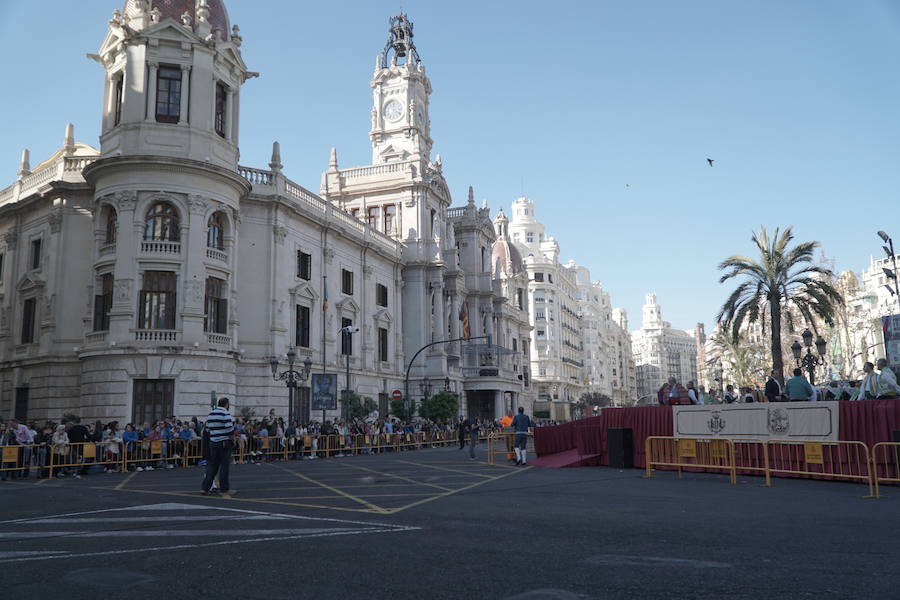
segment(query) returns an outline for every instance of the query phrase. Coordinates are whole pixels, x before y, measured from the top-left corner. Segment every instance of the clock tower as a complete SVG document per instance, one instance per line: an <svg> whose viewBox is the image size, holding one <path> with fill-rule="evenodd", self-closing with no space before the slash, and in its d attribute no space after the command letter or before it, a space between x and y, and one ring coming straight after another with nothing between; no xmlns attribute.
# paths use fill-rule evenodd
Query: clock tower
<svg viewBox="0 0 900 600"><path fill-rule="evenodd" d="M388 162L421 160L429 162L432 143L428 110L431 85L413 42L413 25L405 13L390 18L389 38L382 52L377 56L375 70L370 84L373 90L372 126L370 132L373 148L372 164L376 165Z"/></svg>

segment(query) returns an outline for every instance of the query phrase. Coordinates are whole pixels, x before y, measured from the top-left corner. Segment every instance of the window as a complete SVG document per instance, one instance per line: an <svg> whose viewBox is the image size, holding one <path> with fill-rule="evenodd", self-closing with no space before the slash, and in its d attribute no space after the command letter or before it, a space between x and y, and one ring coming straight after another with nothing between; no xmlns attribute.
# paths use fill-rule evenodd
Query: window
<svg viewBox="0 0 900 600"><path fill-rule="evenodd" d="M224 297L225 293L225 281L217 278L208 277L206 281L205 309L204 322L204 331L210 333L227 334L227 299Z"/></svg>
<svg viewBox="0 0 900 600"><path fill-rule="evenodd" d="M385 328L378 328L378 337L379 359L382 362L386 362L389 360L388 353L388 330Z"/></svg>
<svg viewBox="0 0 900 600"><path fill-rule="evenodd" d="M517 352L517 346L518 342L517 338L512 338L512 350L515 352Z"/></svg>
<svg viewBox="0 0 900 600"><path fill-rule="evenodd" d="M218 135L224 138L226 134L226 125L225 127L226 117L227 87L221 83L217 83L216 86L215 113L215 130Z"/></svg>
<svg viewBox="0 0 900 600"><path fill-rule="evenodd" d="M121 116L123 97L123 83L124 77L121 76L116 79L114 93L114 125L118 125L121 121Z"/></svg>
<svg viewBox="0 0 900 600"><path fill-rule="evenodd" d="M310 308L306 306L296 305L296 320L295 345L299 347L309 347L310 343Z"/></svg>
<svg viewBox="0 0 900 600"><path fill-rule="evenodd" d="M138 329L175 329L176 276L173 272L159 271L144 271L142 279L142 288L140 293L138 325Z"/></svg>
<svg viewBox="0 0 900 600"><path fill-rule="evenodd" d="M99 288L99 294L95 294L94 304L93 331L108 331L109 327L109 314L112 304L113 276L110 272L101 276Z"/></svg>
<svg viewBox="0 0 900 600"><path fill-rule="evenodd" d="M349 295L353 295L353 272L348 270L343 269L341 270L342 276L342 293Z"/></svg>
<svg viewBox="0 0 900 600"><path fill-rule="evenodd" d="M537 282L543 282L544 280L544 274L542 273L538 272L534 273L534 281Z"/></svg>
<svg viewBox="0 0 900 600"><path fill-rule="evenodd" d="M435 233L436 217L436 211L433 209L431 209L430 214L430 235L433 237Z"/></svg>
<svg viewBox="0 0 900 600"><path fill-rule="evenodd" d="M527 243L533 243L534 241L534 233L530 231L526 233L526 239Z"/></svg>
<svg viewBox="0 0 900 600"><path fill-rule="evenodd" d="M392 205L386 205L384 208L384 234L390 235L394 233L396 213L396 206Z"/></svg>
<svg viewBox="0 0 900 600"><path fill-rule="evenodd" d="M342 331L341 350L341 354L348 355L352 355L352 333L346 330ZM347 318L342 318L341 321L342 328L352 328L352 320Z"/></svg>
<svg viewBox="0 0 900 600"><path fill-rule="evenodd" d="M178 123L180 115L182 72L180 67L160 66L157 72L156 122L173 123Z"/></svg>
<svg viewBox="0 0 900 600"><path fill-rule="evenodd" d="M535 317L536 319L540 319L542 320L546 318L545 315L545 311L543 310L537 310L535 313Z"/></svg>
<svg viewBox="0 0 900 600"><path fill-rule="evenodd" d="M311 255L298 250L297 255L297 277L308 281L311 280Z"/></svg>
<svg viewBox="0 0 900 600"><path fill-rule="evenodd" d="M376 303L378 306L387 307L388 305L388 292L387 287L381 284L376 284Z"/></svg>
<svg viewBox="0 0 900 600"><path fill-rule="evenodd" d="M29 391L29 387L16 387L14 418L21 423L26 423L28 413Z"/></svg>
<svg viewBox="0 0 900 600"><path fill-rule="evenodd" d="M117 240L117 213L115 209L109 206L106 213L105 236L105 244L114 244Z"/></svg>
<svg viewBox="0 0 900 600"><path fill-rule="evenodd" d="M350 210L350 213L353 218L358 219L359 217L359 209L358 209L355 208Z"/></svg>
<svg viewBox="0 0 900 600"><path fill-rule="evenodd" d="M548 281L549 283L553 283L553 281L552 274L548 273L547 276Z"/></svg>
<svg viewBox="0 0 900 600"><path fill-rule="evenodd" d="M207 247L220 250L224 250L224 218L221 212L215 212L209 218L207 226Z"/></svg>
<svg viewBox="0 0 900 600"><path fill-rule="evenodd" d="M524 303L524 292L522 288L517 288L516 295L516 305L519 310L523 309Z"/></svg>
<svg viewBox="0 0 900 600"><path fill-rule="evenodd" d="M31 261L30 261L32 269L40 269L41 263L41 259L42 239L35 239L31 241Z"/></svg>
<svg viewBox="0 0 900 600"><path fill-rule="evenodd" d="M2 284L3 278L3 272L4 254L0 253L0 284Z"/></svg>
<svg viewBox="0 0 900 600"><path fill-rule="evenodd" d="M34 343L34 330L36 310L36 298L29 298L24 301L23 306L23 315L21 335L21 343L25 344Z"/></svg>
<svg viewBox="0 0 900 600"><path fill-rule="evenodd" d="M369 226L375 229L379 228L378 227L378 221L380 210L378 207L369 207L368 210L367 221Z"/></svg>
<svg viewBox="0 0 900 600"><path fill-rule="evenodd" d="M174 380L135 379L133 385L133 404L132 421L139 426L144 423L151 424L170 415L174 412Z"/></svg>
<svg viewBox="0 0 900 600"><path fill-rule="evenodd" d="M541 329L536 330L536 334L538 338L542 338L545 337L545 330Z"/></svg>
<svg viewBox="0 0 900 600"><path fill-rule="evenodd" d="M178 214L174 207L167 202L157 202L148 209L145 219L145 224L144 239L154 241L179 241L179 221Z"/></svg>

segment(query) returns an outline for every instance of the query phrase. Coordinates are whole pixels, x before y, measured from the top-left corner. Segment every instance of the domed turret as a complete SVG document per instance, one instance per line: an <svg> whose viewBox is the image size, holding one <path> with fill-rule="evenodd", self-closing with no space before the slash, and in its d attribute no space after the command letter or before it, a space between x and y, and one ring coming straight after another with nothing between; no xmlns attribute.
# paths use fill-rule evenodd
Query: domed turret
<svg viewBox="0 0 900 600"><path fill-rule="evenodd" d="M522 271L524 266L521 254L517 248L510 241L508 237L508 225L509 221L501 209L494 220L494 224L498 237L492 247L492 254L493 274L495 277L501 275L508 276Z"/></svg>
<svg viewBox="0 0 900 600"><path fill-rule="evenodd" d="M139 17L145 13L150 14L155 22L161 22L166 19L170 18L186 26L193 28L199 20L207 20L212 30L219 29L221 39L226 40L230 30L230 24L228 14L223 0L126 0L121 14L130 18Z"/></svg>

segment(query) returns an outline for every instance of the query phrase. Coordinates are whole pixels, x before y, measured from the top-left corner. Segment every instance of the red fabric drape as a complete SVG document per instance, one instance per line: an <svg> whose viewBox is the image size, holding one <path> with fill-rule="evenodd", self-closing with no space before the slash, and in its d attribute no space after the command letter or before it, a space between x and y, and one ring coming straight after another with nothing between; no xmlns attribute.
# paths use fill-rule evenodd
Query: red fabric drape
<svg viewBox="0 0 900 600"><path fill-rule="evenodd" d="M535 449L539 456L577 449L580 455L598 455L598 463L608 465L608 451L607 428L628 428L632 430L635 467L645 467L644 445L645 439L650 436L673 436L673 412L671 407L654 407L608 408L603 410L600 416L576 421L553 427L535 428ZM840 402L839 407L839 439L845 441L862 441L871 448L876 442L891 441L891 430L900 430L900 400L871 400L855 402ZM747 449L738 449L738 465L754 466L758 461L755 453ZM827 460L846 461L846 450L831 456ZM787 463L800 463L801 457L792 457Z"/></svg>

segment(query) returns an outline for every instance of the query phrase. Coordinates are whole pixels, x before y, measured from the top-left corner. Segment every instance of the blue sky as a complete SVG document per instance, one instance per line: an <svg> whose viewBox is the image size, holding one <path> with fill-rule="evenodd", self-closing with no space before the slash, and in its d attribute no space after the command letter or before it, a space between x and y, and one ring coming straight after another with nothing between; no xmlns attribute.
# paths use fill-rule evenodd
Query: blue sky
<svg viewBox="0 0 900 600"><path fill-rule="evenodd" d="M839 269L862 269L881 249L875 230L884 229L900 238L897 210L900 185L900 3L891 0L722 2L718 1L431 1L403 0L402 7L415 22L415 41L432 81L432 133L457 205L463 203L468 185L493 208L507 207L523 191L537 203L538 217L562 245L562 257L587 265L638 328L644 293L657 292L665 318L683 329L703 320L709 329L730 286L718 285L716 266L726 255L751 252L750 232L759 226L794 226L798 240L817 239ZM265 166L273 140L280 141L287 176L316 191L332 145L336 146L341 167L369 164L370 82L375 56L386 40L387 20L402 4L369 0L317 2L229 0L230 20L241 27L245 62L262 76L242 88L241 164ZM83 56L98 49L115 0L0 1L0 48L8 85L1 96L0 181L13 181L22 147L29 147L34 165L61 145L66 122L75 122L77 140L97 145L102 87L102 70Z"/></svg>

